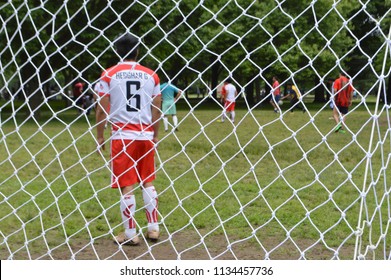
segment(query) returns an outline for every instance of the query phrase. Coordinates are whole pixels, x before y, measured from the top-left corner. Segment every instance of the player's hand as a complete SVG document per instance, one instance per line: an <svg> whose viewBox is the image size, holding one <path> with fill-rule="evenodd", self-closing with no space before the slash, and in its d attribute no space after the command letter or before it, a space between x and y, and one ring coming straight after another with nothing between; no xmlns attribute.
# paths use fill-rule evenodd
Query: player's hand
<svg viewBox="0 0 391 280"><path fill-rule="evenodd" d="M154 136L152 141L153 141L157 149L157 145L159 141L158 137L156 137Z"/></svg>
<svg viewBox="0 0 391 280"><path fill-rule="evenodd" d="M105 149L105 139L102 137L101 137L97 139L98 145L97 144L97 149L98 153L100 153L102 148L103 152Z"/></svg>

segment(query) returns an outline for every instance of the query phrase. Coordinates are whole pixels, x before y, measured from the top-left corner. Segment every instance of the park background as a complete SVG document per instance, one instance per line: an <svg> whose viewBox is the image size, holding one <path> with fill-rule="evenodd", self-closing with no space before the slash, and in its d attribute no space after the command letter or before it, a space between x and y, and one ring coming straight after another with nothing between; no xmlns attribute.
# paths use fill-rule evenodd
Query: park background
<svg viewBox="0 0 391 280"><path fill-rule="evenodd" d="M390 254L390 115L390 64L387 51L390 21L390 1L221 1L183 1L117 1L46 1L9 1L0 5L2 25L0 30L1 80L0 202L0 259L316 259L389 258ZM187 94L178 102L179 131L161 132L157 159L162 239L157 245L145 242L138 248L123 248L112 242L113 235L121 229L117 194L110 189L109 153L96 154L94 115L78 114L72 95L73 86L80 82L85 83L84 94L90 93L103 70L119 61L112 46L116 36L128 30L141 38L140 62L157 71L162 81L170 80ZM345 135L334 133L335 124L332 120L329 97L331 82L341 70L350 76L356 89L356 97L347 120L348 129ZM302 93L306 112L290 114L287 101L281 107L281 114L275 114L267 100L273 75L278 76L284 92L287 81L297 84ZM237 123L216 124L223 109L217 98L219 85L228 77L232 78L240 94L237 107ZM137 216L141 236L145 228L144 213L141 206Z"/></svg>

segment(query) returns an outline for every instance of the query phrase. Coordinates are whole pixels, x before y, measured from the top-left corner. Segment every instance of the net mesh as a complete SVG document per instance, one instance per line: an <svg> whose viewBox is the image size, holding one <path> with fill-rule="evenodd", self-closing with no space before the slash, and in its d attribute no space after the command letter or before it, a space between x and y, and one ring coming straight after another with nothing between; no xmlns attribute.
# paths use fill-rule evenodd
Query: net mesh
<svg viewBox="0 0 391 280"><path fill-rule="evenodd" d="M0 74L0 259L391 259L391 193L390 41L390 1L270 1L62 1L16 1L0 3ZM161 237L157 243L148 242L145 233L147 228L140 186L135 189L138 206L135 216L141 245L136 247L122 246L111 241L123 228L119 208L119 191L111 189L109 152L97 153L94 87L102 71L120 60L113 46L118 34L130 32L141 39L140 63L156 71L162 80L172 81L185 93L177 104L178 128L170 122L168 132L161 130L156 157L156 186L159 197L159 218ZM354 87L354 101L346 116L345 133L334 133L338 125L331 119L334 93L331 85L341 71L348 75ZM219 123L224 106L220 103L221 82L230 77L238 91L235 122ZM300 90L299 104L303 113L286 100L278 106L276 114L269 102L272 92L272 75L279 78L281 93L288 94L287 84L291 83ZM79 97L74 89L78 82L84 87Z"/></svg>

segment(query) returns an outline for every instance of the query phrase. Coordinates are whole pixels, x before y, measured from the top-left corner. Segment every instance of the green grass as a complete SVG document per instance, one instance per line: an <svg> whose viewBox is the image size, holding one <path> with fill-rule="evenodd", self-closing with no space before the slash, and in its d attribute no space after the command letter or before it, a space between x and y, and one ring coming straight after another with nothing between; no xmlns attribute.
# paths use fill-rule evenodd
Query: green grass
<svg viewBox="0 0 391 280"><path fill-rule="evenodd" d="M348 133L333 133L335 123L330 119L332 111L322 104L306 104L310 112L303 114L297 110L293 115L287 112L287 103L283 107L284 114L280 117L267 105L248 110L244 104L239 104L236 113L236 125L215 122L221 112L218 107L210 104L198 104L193 112L185 102L179 105L178 116L180 121L179 132L166 134L161 128L157 159L157 177L155 184L159 192L159 209L163 223L162 228L166 236L179 231L199 231L206 237L224 235L233 243L250 238L268 250L278 250L287 238L305 250L311 250L311 243L336 250L341 246L349 248L345 258L351 258L356 238L354 233L358 223L366 163L372 125L370 114L374 109L374 103L360 104L357 100L351 114L347 117ZM2 259L27 250L30 257L36 257L74 240L111 239L111 230L115 233L122 229L118 207L119 192L110 188L109 152L96 153L94 117L77 117L75 110L62 110L62 104L53 103L51 108L59 113L53 119L51 110L43 110L39 122L29 119L25 120L22 112L12 119L10 105L2 106L0 137L0 228L1 232L0 255ZM385 234L385 242L389 245L391 241L389 225L389 191L386 186L391 180L389 168L390 142L390 119L383 111L376 126L372 158L367 179L367 192L363 218L372 222L372 231L364 229L362 251L367 243L378 243L380 252L379 234ZM138 210L136 217L141 229L146 227L140 192L138 188Z"/></svg>

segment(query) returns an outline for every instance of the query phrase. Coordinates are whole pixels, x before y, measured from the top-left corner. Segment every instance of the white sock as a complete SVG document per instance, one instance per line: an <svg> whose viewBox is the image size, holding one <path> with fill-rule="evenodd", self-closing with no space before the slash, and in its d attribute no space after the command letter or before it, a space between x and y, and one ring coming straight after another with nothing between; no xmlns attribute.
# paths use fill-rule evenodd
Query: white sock
<svg viewBox="0 0 391 280"><path fill-rule="evenodd" d="M166 132L168 129L168 125L169 121L168 123L168 117L163 117L164 128Z"/></svg>
<svg viewBox="0 0 391 280"><path fill-rule="evenodd" d="M221 120L223 123L226 117L226 114L225 109L222 114Z"/></svg>
<svg viewBox="0 0 391 280"><path fill-rule="evenodd" d="M121 216L125 230L125 233L128 238L131 238L135 236L137 232L136 231L136 224L134 218L134 216L136 208L136 203L135 196L133 195L123 195L125 196L121 196L120 203Z"/></svg>
<svg viewBox="0 0 391 280"><path fill-rule="evenodd" d="M231 113L231 120L234 124L235 118L235 113L233 110Z"/></svg>
<svg viewBox="0 0 391 280"><path fill-rule="evenodd" d="M148 222L148 231L159 231L158 220L158 196L154 186L152 186L147 188L143 188L143 196L146 214Z"/></svg>
<svg viewBox="0 0 391 280"><path fill-rule="evenodd" d="M175 115L171 118L173 118L173 123L174 127L177 127L178 123L178 119L176 115Z"/></svg>

